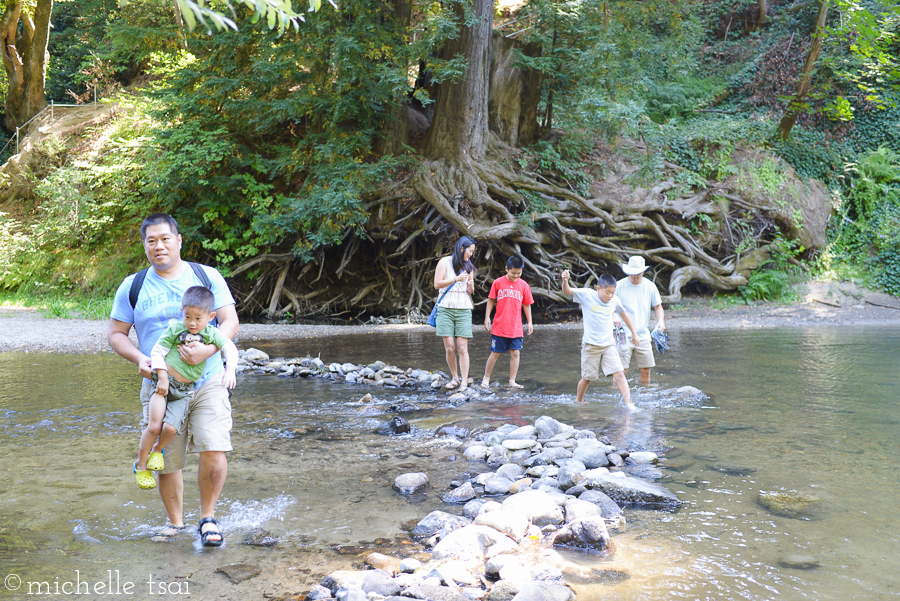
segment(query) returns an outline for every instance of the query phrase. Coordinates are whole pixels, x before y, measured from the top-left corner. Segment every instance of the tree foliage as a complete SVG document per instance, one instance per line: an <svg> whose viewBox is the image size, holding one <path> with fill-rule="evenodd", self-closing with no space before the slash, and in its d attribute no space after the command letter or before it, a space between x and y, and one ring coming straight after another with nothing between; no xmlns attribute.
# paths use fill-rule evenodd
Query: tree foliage
<svg viewBox="0 0 900 601"><path fill-rule="evenodd" d="M47 91L53 100L89 99L90 90L136 108L142 125L105 148L104 159L55 165L19 196L40 223L29 230L20 211L3 224L14 240L25 230L67 249L104 247L116 219L135 221L142 210L166 210L180 218L191 255L236 271L254 294L271 271L265 261L282 261L295 281L317 264L316 288L357 261L365 266L378 254L380 270L398 278L377 302L365 289L347 291L340 303L423 303L424 262L449 238L477 223L494 255L521 252L544 278L558 261L580 261L586 273L604 268L628 250L661 259L682 239L721 266L753 249L774 248L786 234L758 211L702 203L706 212L627 213L631 208L601 213L596 185L623 164L631 165L623 186L646 191L656 204L713 198L728 182L750 175L732 157L747 147L775 152L803 175L829 182L842 218L832 221L833 257L870 256L874 279L894 273L894 259L885 243L895 222L895 182L882 176L897 163L887 152L898 148L897 2L829 0L822 49L788 141L772 140L776 125L790 103L812 42L818 2L733 2L725 0L585 0L576 4L533 0L491 16L467 0L410 2L407 20L403 0L354 0L334 6L315 1L294 6L286 0L247 0L206 3L188 0L74 0L56 5ZM490 66L483 64L489 22L519 48L514 68L540 74L539 141L529 149L502 148L493 141L485 122L466 116L460 107L486 92L467 92L444 104L433 102L473 77L483 81ZM746 295L768 294L781 279L770 265L744 284ZM474 123L487 158L451 138ZM408 110L411 117L445 125L402 132ZM473 55L461 34L477 30L481 51ZM691 259L692 247L657 274L663 284L678 261ZM751 173L765 189L768 162ZM427 202L419 183L441 192ZM661 238L673 243L665 252L652 246ZM20 275L27 253L14 253Z"/></svg>

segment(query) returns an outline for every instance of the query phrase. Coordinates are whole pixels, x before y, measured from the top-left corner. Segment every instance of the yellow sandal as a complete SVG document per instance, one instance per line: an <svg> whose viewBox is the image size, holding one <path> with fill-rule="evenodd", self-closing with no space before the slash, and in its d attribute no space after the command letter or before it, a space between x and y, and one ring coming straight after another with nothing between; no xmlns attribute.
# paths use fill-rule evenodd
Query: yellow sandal
<svg viewBox="0 0 900 601"><path fill-rule="evenodd" d="M138 471L136 468L136 460L133 466L133 471L136 477L137 486L142 489L152 489L156 487L156 482L149 470L144 470Z"/></svg>
<svg viewBox="0 0 900 601"><path fill-rule="evenodd" d="M151 471L159 471L163 470L165 466L164 459L164 450L161 452L150 452L147 463L147 469Z"/></svg>

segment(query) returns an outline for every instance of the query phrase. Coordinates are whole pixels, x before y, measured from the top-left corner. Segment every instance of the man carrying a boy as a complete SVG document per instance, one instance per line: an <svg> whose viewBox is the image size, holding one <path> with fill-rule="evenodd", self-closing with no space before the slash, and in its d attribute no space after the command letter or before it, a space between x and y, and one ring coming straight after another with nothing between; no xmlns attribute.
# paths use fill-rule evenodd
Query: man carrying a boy
<svg viewBox="0 0 900 601"><path fill-rule="evenodd" d="M583 333L581 359L581 379L578 384L576 402L584 402L584 395L591 381L598 379L601 367L605 377L613 375L613 380L623 397L626 407L630 410L636 410L635 405L631 402L630 391L616 347L613 335L613 314L618 313L631 331L634 340L639 342L639 338L625 309L616 295L616 281L612 276L605 274L600 276L595 290L587 288L571 288L569 284L570 272L566 270L561 273L563 293L573 297L574 301L580 305L583 317Z"/></svg>
<svg viewBox="0 0 900 601"><path fill-rule="evenodd" d="M534 302L529 285L521 279L524 263L520 256L515 255L508 258L506 266L506 275L495 280L492 284L487 303L484 326L491 334L491 353L486 363L485 372L481 385L485 388L489 386L491 374L499 356L508 350L510 354L510 364L509 387L515 389L524 388L515 381L520 360L520 351L523 347L523 326L521 313L523 309L527 320L527 334L531 336L533 329L531 306ZM497 311L492 325L491 314L495 305Z"/></svg>
<svg viewBox="0 0 900 601"><path fill-rule="evenodd" d="M655 312L657 323L656 328L661 333L665 332L664 312L659 291L654 283L644 278L643 274L649 267L645 264L644 257L632 256L627 263L620 266L627 277L617 281L616 294L620 299L633 323L640 339L640 345L631 340L619 352L624 371L628 369L633 354L639 370L639 381L643 384L649 383L651 370L655 365L649 322L651 309Z"/></svg>
<svg viewBox="0 0 900 601"><path fill-rule="evenodd" d="M182 238L176 221L170 215L155 213L146 218L141 226L142 243L150 265L134 306L130 303L130 289L136 274L126 278L116 292L108 332L108 341L117 354L137 365L143 380L140 396L144 411L142 427L146 425L149 400L153 391L150 352L171 319L181 319L182 297L188 288L203 284L189 264L181 259ZM215 517L215 506L227 478L227 461L225 453L232 450L230 435L232 420L229 392L223 384L224 367L217 346L197 341L178 346L178 352L187 364L198 365L206 360L206 367L188 407L186 426L166 448L165 469L159 473L158 488L172 529L183 528L183 469L189 444L193 451L199 452L198 480L201 504L200 521ZM233 298L223 277L213 268L202 266L215 298L214 304L219 331L231 340L238 333L239 324ZM215 520L207 520L200 528L200 534L209 545L223 540ZM133 325L140 345L136 348L127 335Z"/></svg>

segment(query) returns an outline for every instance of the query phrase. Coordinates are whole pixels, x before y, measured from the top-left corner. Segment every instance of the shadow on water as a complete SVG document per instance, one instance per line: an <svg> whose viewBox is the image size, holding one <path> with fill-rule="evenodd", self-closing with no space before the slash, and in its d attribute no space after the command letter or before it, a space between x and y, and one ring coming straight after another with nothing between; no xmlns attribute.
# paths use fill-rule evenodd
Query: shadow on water
<svg viewBox="0 0 900 601"><path fill-rule="evenodd" d="M897 418L900 330L880 328L819 328L754 331L672 332L671 352L659 359L653 383L641 387L630 377L639 413L629 416L609 382L592 385L584 405L574 404L574 386L579 377L579 331L539 331L525 342L519 379L526 392L498 391L492 396L453 407L443 392L390 391L331 381L242 375L234 397L235 425L228 480L218 507L228 543L216 551L203 550L190 529L161 544L148 540L166 520L156 493L137 490L130 469L137 443L137 379L131 366L115 356L1 354L0 368L0 565L24 582L18 590L2 589L4 598L28 598L27 583L109 582L115 571L147 599L160 584L202 600L241 593L242 599L304 592L332 570L358 563L368 549L406 555L422 549L407 539L401 526L438 508L458 513L439 502L450 481L488 469L484 464L467 462L451 439L433 435L441 426L454 425L476 433L507 423L526 424L543 414L609 436L621 449L658 451L666 459L642 475L670 488L686 502L678 513L628 510L628 529L614 538L615 552L605 557L570 554L566 559L584 568L569 579L581 599L866 599L899 597L892 576L898 572L896 490L900 422ZM272 356L321 355L325 362L370 362L378 359L404 367L444 370L442 348L433 335L403 332L256 344ZM433 488L420 500L409 502L390 490L395 475L410 471L428 472ZM761 498L780 494L800 496L815 505L815 512L791 514L764 505ZM413 434L390 438L372 434L375 427L398 412L413 424ZM234 562L260 565L262 575L235 585L215 569ZM186 523L197 523L196 460L186 470ZM487 336L479 331L471 346L473 377L480 377L488 353ZM261 527L280 540L274 548L244 545L244 536ZM705 404L680 400L674 389L693 384L711 396ZM797 556L813 556L816 569L798 569ZM494 379L505 382L508 362L501 358ZM375 404L357 402L366 391L375 394Z"/></svg>

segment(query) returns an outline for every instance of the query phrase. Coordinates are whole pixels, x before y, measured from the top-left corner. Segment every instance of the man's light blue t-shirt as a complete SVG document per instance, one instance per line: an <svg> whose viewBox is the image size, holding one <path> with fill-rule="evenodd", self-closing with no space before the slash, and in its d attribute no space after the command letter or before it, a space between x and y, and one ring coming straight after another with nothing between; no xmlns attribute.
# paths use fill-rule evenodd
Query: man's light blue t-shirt
<svg viewBox="0 0 900 601"><path fill-rule="evenodd" d="M136 274L126 277L116 292L110 318L126 323L134 324L141 352L149 357L153 347L171 320L182 320L182 298L185 291L192 286L204 285L186 262L181 276L174 280L166 280L150 268L143 283L134 310L129 299L131 286ZM223 277L213 267L202 266L209 279L214 296L216 308L236 304ZM196 387L199 388L208 378L224 369L221 352L218 352L206 360L206 368L201 379L197 381Z"/></svg>

